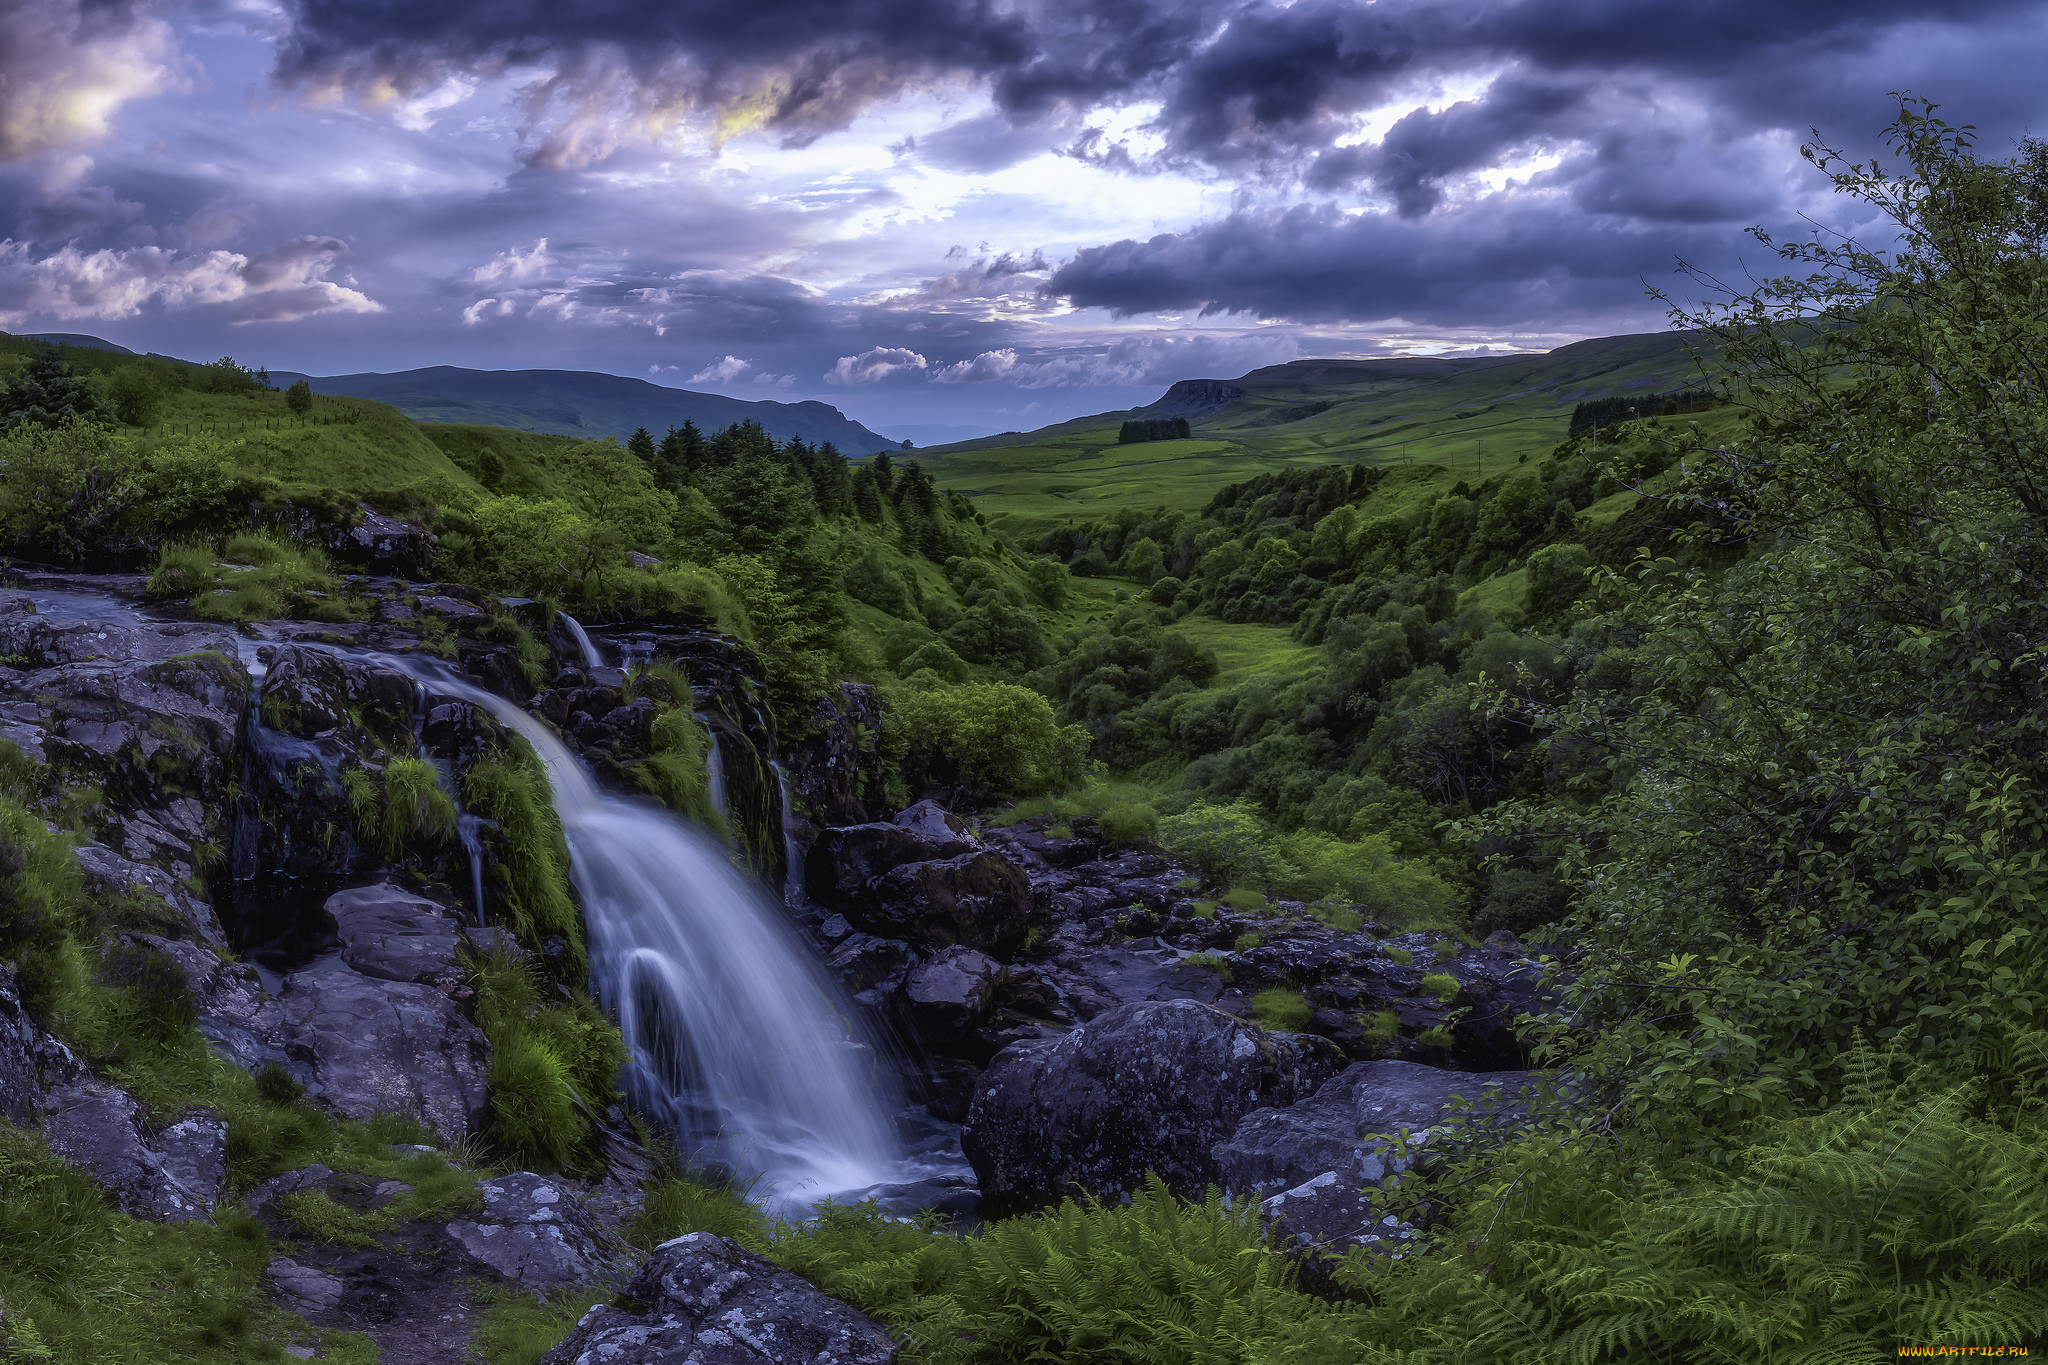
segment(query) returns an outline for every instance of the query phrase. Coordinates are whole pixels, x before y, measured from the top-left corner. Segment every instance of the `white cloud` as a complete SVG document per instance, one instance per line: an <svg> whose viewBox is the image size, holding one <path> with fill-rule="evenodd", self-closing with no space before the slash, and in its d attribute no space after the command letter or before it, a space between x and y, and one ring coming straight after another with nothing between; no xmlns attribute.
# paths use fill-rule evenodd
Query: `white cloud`
<svg viewBox="0 0 2048 1365"><path fill-rule="evenodd" d="M53 3L7 4L0 34L0 162L23 159L45 149L104 137L121 105L168 85L173 43L169 27L159 19L88 0L57 0Z"/></svg>
<svg viewBox="0 0 2048 1365"><path fill-rule="evenodd" d="M749 368L749 362L728 354L706 366L691 376L686 382L695 384L699 383L722 384L735 379Z"/></svg>
<svg viewBox="0 0 2048 1365"><path fill-rule="evenodd" d="M756 375L752 381L756 386L783 389L791 388L795 381L795 375L780 375L763 372Z"/></svg>
<svg viewBox="0 0 2048 1365"><path fill-rule="evenodd" d="M969 360L943 367L933 373L932 378L938 383L965 383L986 382L1007 377L1017 368L1018 356L1014 349L1005 348L983 352Z"/></svg>
<svg viewBox="0 0 2048 1365"><path fill-rule="evenodd" d="M488 287L520 283L544 273L553 262L548 251L548 239L542 236L529 251L522 252L515 247L499 253L488 262L471 270L471 278L474 283Z"/></svg>
<svg viewBox="0 0 2048 1365"><path fill-rule="evenodd" d="M829 382L850 386L875 383L899 372L909 370L926 371L929 363L922 354L903 348L877 347L855 356L841 356L823 378Z"/></svg>
<svg viewBox="0 0 2048 1365"><path fill-rule="evenodd" d="M487 318L510 315L516 307L512 300L487 297L477 301L462 311L462 318L465 325L474 327Z"/></svg>
<svg viewBox="0 0 2048 1365"><path fill-rule="evenodd" d="M346 246L337 239L306 237L252 256L219 250L191 254L154 246L87 252L68 246L40 259L32 257L29 243L0 239L0 324L11 328L30 319L53 321L108 320L132 317L149 305L169 310L218 306L233 323L288 321L324 313L375 313L384 307L353 287L325 278Z"/></svg>

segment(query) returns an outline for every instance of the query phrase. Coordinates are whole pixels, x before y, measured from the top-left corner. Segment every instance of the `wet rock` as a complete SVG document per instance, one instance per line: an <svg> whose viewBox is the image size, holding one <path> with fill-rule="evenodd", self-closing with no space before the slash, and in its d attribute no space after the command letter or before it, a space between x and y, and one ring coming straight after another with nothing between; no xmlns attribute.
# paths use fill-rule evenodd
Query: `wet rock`
<svg viewBox="0 0 2048 1365"><path fill-rule="evenodd" d="M967 824L932 800L926 799L898 813L890 822L910 831L936 850L932 856L939 857L953 856L979 846L980 842Z"/></svg>
<svg viewBox="0 0 2048 1365"><path fill-rule="evenodd" d="M46 1089L81 1079L86 1072L83 1065L67 1046L43 1030L22 1004L13 967L0 961L0 1115L20 1127L36 1122L44 1106Z"/></svg>
<svg viewBox="0 0 2048 1365"><path fill-rule="evenodd" d="M422 983L447 991L460 984L462 973L455 960L462 937L458 921L436 903L396 886L384 883L337 893L327 899L323 908L334 920L344 963L363 975L389 981Z"/></svg>
<svg viewBox="0 0 2048 1365"><path fill-rule="evenodd" d="M911 946L901 940L885 939L866 934L853 934L841 942L828 961L829 966L851 995L863 1003L878 1006L901 985L908 965L914 956Z"/></svg>
<svg viewBox="0 0 2048 1365"><path fill-rule="evenodd" d="M1337 1069L1333 1047L1305 1035L1277 1035L1192 1001L1145 1002L1111 1010L1062 1038L1018 1043L999 1054L977 1085L962 1137L989 1213L1000 1217L1044 1206L1077 1191L1107 1196L1137 1188L1149 1168L1182 1195L1197 1196L1219 1175L1211 1150L1254 1108L1292 1103L1308 1095Z"/></svg>
<svg viewBox="0 0 2048 1365"><path fill-rule="evenodd" d="M1031 905L1030 885L1023 872L1003 856L990 850L977 850L946 859L905 864L889 870L846 911L850 919L870 931L938 946L962 944L1005 957L1021 947L1028 930Z"/></svg>
<svg viewBox="0 0 2048 1365"><path fill-rule="evenodd" d="M287 1069L307 1087L307 1095L346 1117L364 1120L393 1111L420 1117L444 1142L458 1142L481 1124L485 1111L489 1050L483 1035L445 994L429 986L366 977L336 959L325 959L287 978L280 999L260 1012L259 1039L278 1041L289 1058Z"/></svg>
<svg viewBox="0 0 2048 1365"><path fill-rule="evenodd" d="M698 1232L661 1245L629 1287L620 1306L593 1308L566 1339L542 1357L541 1365L791 1365L889 1365L897 1359L897 1346L883 1327L792 1274L716 1235Z"/></svg>
<svg viewBox="0 0 2048 1365"><path fill-rule="evenodd" d="M166 1131L167 1146L146 1142L138 1128L140 1109L125 1092L88 1077L57 1087L47 1094L43 1135L53 1151L91 1174L125 1213L159 1222L209 1220L224 1168L225 1126L214 1120L195 1120Z"/></svg>
<svg viewBox="0 0 2048 1365"><path fill-rule="evenodd" d="M1008 975L1002 964L972 948L953 946L914 967L907 974L900 997L905 1018L926 1044L944 1049L957 1046L994 1015L999 990Z"/></svg>
<svg viewBox="0 0 2048 1365"><path fill-rule="evenodd" d="M159 868L133 861L102 845L88 844L75 850L85 886L103 904L116 899L125 900L142 916L169 936L194 940L213 948L227 949L227 940L211 906L182 882Z"/></svg>
<svg viewBox="0 0 2048 1365"><path fill-rule="evenodd" d="M283 1307L302 1316L330 1311L340 1303L345 1288L341 1278L316 1268L303 1265L293 1259L281 1257L273 1261L265 1271L265 1278L273 1294Z"/></svg>
<svg viewBox="0 0 2048 1365"><path fill-rule="evenodd" d="M883 729L879 699L872 686L844 683L821 698L803 742L786 755L797 805L820 825L845 826L873 818L886 786L887 771L876 742Z"/></svg>
<svg viewBox="0 0 2048 1365"><path fill-rule="evenodd" d="M451 1222L447 1232L473 1257L506 1280L537 1290L588 1282L626 1250L616 1239L605 1237L560 1182L528 1172L517 1172L480 1183L485 1209L477 1219Z"/></svg>
<svg viewBox="0 0 2048 1365"><path fill-rule="evenodd" d="M805 870L808 889L823 905L844 906L863 896L882 875L901 865L941 857L948 841L928 839L917 831L891 822L824 829L808 853Z"/></svg>
<svg viewBox="0 0 2048 1365"><path fill-rule="evenodd" d="M355 525L336 529L329 534L324 547L335 560L372 571L409 579L424 577L431 567L437 539L422 526L385 516L364 505L359 508L361 518Z"/></svg>
<svg viewBox="0 0 2048 1365"><path fill-rule="evenodd" d="M1283 1242L1313 1259L1340 1258L1354 1248L1387 1250L1414 1239L1415 1228L1373 1196L1382 1183L1426 1158L1429 1138L1452 1120L1499 1134L1504 1141L1526 1116L1526 1092L1536 1079L1523 1071L1480 1074L1443 1071L1397 1060L1354 1064L1311 1096L1285 1108L1263 1108L1246 1115L1232 1135L1212 1148L1220 1183L1230 1192L1257 1196ZM1305 1275L1326 1276L1327 1267L1304 1265Z"/></svg>
<svg viewBox="0 0 2048 1365"><path fill-rule="evenodd" d="M283 1065L290 1061L277 1034L279 1010L265 993L257 970L245 964L224 961L214 950L195 943L138 933L129 936L176 961L184 971L197 1008L197 1029L217 1054L252 1074L270 1062Z"/></svg>
<svg viewBox="0 0 2048 1365"><path fill-rule="evenodd" d="M459 625L483 623L489 619L489 613L456 598L440 595L422 596L417 603L421 610Z"/></svg>

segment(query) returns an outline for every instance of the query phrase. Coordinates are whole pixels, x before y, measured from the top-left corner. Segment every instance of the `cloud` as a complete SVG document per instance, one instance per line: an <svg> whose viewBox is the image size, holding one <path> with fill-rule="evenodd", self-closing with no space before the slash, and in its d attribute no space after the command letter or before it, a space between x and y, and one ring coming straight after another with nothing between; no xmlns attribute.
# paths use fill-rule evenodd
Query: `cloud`
<svg viewBox="0 0 2048 1365"><path fill-rule="evenodd" d="M1680 223L1647 226L1624 220L1589 218L1562 196L1526 199L1495 196L1414 222L1388 213L1347 214L1326 206L1303 205L1280 211L1248 210L1190 230L1085 249L1055 273L1047 289L1080 307L1104 307L1118 314L1193 310L1305 322L1406 319L1442 326L1478 325L1560 327L1645 311L1644 283L1669 284L1678 260L1717 260L1725 254L1730 236L1726 229Z"/></svg>
<svg viewBox="0 0 2048 1365"><path fill-rule="evenodd" d="M128 102L164 88L170 82L173 44L169 27L145 0L11 0L0 11L0 161L16 161L43 151L105 136L117 111Z"/></svg>
<svg viewBox="0 0 2048 1365"><path fill-rule="evenodd" d="M553 263L548 251L548 239L541 236L528 251L522 252L515 248L509 248L497 254L488 262L471 271L471 279L476 284L488 287L520 284L546 273Z"/></svg>
<svg viewBox="0 0 2048 1365"><path fill-rule="evenodd" d="M983 352L970 359L940 368L932 373L933 382L953 384L990 382L1008 377L1018 366L1018 356L1014 349L1005 348Z"/></svg>
<svg viewBox="0 0 2048 1365"><path fill-rule="evenodd" d="M118 222L131 222L143 213L143 204L119 197L110 187L85 183L95 166L92 158L74 152L49 157L44 172L31 197L20 230L31 240L51 242L67 240Z"/></svg>
<svg viewBox="0 0 2048 1365"><path fill-rule="evenodd" d="M687 382L694 384L702 383L721 384L735 379L750 368L749 362L728 354L690 376Z"/></svg>
<svg viewBox="0 0 2048 1365"><path fill-rule="evenodd" d="M857 355L842 356L823 377L828 382L848 386L873 384L903 371L927 371L927 360L923 355L907 349L877 347Z"/></svg>
<svg viewBox="0 0 2048 1365"><path fill-rule="evenodd" d="M232 323L290 321L325 313L374 313L383 307L358 290L325 278L347 247L337 239L305 237L253 256L225 251L183 254L155 246L87 252L69 246L37 259L26 242L0 241L0 324L12 328L26 321L111 320L132 317L149 307L166 310L217 309Z"/></svg>

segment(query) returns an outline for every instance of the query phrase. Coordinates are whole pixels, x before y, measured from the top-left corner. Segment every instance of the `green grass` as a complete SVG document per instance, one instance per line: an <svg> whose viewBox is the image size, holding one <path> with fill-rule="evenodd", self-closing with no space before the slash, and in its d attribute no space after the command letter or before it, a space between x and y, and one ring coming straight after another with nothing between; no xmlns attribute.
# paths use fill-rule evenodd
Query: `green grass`
<svg viewBox="0 0 2048 1365"><path fill-rule="evenodd" d="M1300 992L1283 988L1274 988L1256 993L1252 998L1252 1006L1259 1023L1269 1029L1280 1032L1297 1032L1308 1023L1314 1012L1313 1008Z"/></svg>
<svg viewBox="0 0 2048 1365"><path fill-rule="evenodd" d="M1318 647L1295 642L1288 627L1248 623L1231 623L1200 613L1181 618L1172 628L1195 643L1215 651L1220 667L1211 687L1227 689L1263 673L1297 676L1318 658Z"/></svg>

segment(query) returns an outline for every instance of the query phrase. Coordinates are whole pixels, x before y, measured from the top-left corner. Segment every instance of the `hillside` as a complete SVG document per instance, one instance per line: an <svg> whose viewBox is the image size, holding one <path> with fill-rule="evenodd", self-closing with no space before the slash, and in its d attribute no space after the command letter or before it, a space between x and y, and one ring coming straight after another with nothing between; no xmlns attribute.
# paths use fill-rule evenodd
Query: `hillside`
<svg viewBox="0 0 2048 1365"><path fill-rule="evenodd" d="M317 394L373 399L392 406L418 422L505 427L522 431L596 439L609 435L623 439L642 426L657 436L689 420L708 433L741 422L754 421L779 440L800 437L813 444L831 443L850 455L867 454L899 444L845 417L836 407L820 402L751 401L661 386L643 380L593 372L554 370L483 371L451 366L435 366L407 371L306 377ZM272 380L281 387L303 376L277 372Z"/></svg>
<svg viewBox="0 0 2048 1365"><path fill-rule="evenodd" d="M1061 519L1099 515L1125 504L1195 510L1226 485L1278 467L1318 465L1333 460L1374 466L1419 461L1441 466L1447 480L1485 477L1563 440L1574 405L1592 397L1684 389L1697 373L1687 334L1671 332L1592 339L1538 355L1464 358L1308 359L1256 370L1231 380L1183 379L1146 407L1076 418L1027 433L1008 433L919 452L942 486L968 494L985 514L1013 531L1029 532ZM1149 416L1185 416L1193 428L1191 440L1120 445L1116 437L1124 420Z"/></svg>

